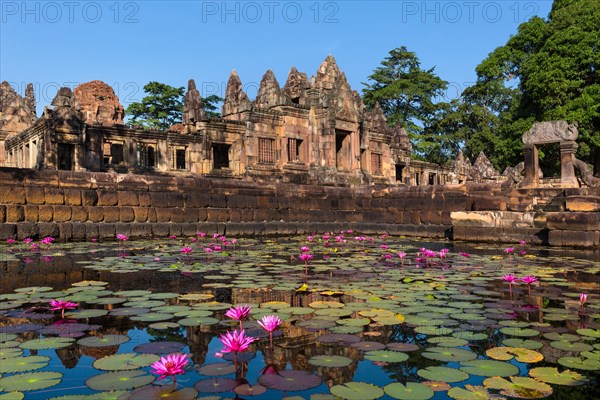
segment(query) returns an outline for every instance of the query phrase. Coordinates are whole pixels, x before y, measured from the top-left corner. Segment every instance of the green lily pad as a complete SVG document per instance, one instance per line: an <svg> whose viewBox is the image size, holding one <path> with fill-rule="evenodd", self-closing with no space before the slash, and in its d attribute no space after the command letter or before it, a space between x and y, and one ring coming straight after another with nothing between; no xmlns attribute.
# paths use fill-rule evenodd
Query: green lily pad
<svg viewBox="0 0 600 400"><path fill-rule="evenodd" d="M90 347L106 347L118 345L128 342L131 339L127 336L123 335L106 335L102 336L92 336L80 339L76 342L81 346Z"/></svg>
<svg viewBox="0 0 600 400"><path fill-rule="evenodd" d="M572 357L562 357L557 360L558 363L568 368L572 368L576 369L585 370L595 371L600 370L600 361L588 358Z"/></svg>
<svg viewBox="0 0 600 400"><path fill-rule="evenodd" d="M522 328L506 327L500 329L500 332L506 335L512 336L523 337L531 337L539 335L539 331L533 329L527 328Z"/></svg>
<svg viewBox="0 0 600 400"><path fill-rule="evenodd" d="M332 356L325 355L316 356L312 357L308 360L308 363L316 366L329 367L344 367L349 365L352 363L352 359L343 356L331 355Z"/></svg>
<svg viewBox="0 0 600 400"><path fill-rule="evenodd" d="M378 350L374 351L369 351L364 354L364 358L371 361L386 362L392 363L397 362L402 362L408 360L409 356L405 353L400 352L391 350Z"/></svg>
<svg viewBox="0 0 600 400"><path fill-rule="evenodd" d="M431 337L427 339L428 342L436 345L440 347L459 347L466 346L469 341L459 338L444 336L437 336L435 337Z"/></svg>
<svg viewBox="0 0 600 400"><path fill-rule="evenodd" d="M19 347L23 349L34 350L59 349L58 348L68 347L74 343L74 339L70 338L56 337L47 337L40 339L34 339L21 343Z"/></svg>
<svg viewBox="0 0 600 400"><path fill-rule="evenodd" d="M8 358L17 357L23 354L23 353L22 349L18 348L0 348L0 360Z"/></svg>
<svg viewBox="0 0 600 400"><path fill-rule="evenodd" d="M191 327L204 325L207 326L213 325L219 322L219 320L213 317L205 316L206 317L201 317L191 317L182 319L178 321L178 324L182 326ZM237 320L236 323L237 326Z"/></svg>
<svg viewBox="0 0 600 400"><path fill-rule="evenodd" d="M567 370L560 372L554 367L540 367L529 370L529 375L543 382L553 384L571 386L581 386L589 381L586 377L576 372L567 369Z"/></svg>
<svg viewBox="0 0 600 400"><path fill-rule="evenodd" d="M417 373L420 376L426 379L433 381L438 381L452 383L460 382L468 379L469 375L465 372L454 368L433 366L425 369L418 370Z"/></svg>
<svg viewBox="0 0 600 400"><path fill-rule="evenodd" d="M519 368L512 364L506 362L491 360L473 360L471 361L467 361L461 362L461 366L460 369L467 373L474 375L491 377L492 376L496 376L505 377L518 374L519 372Z"/></svg>
<svg viewBox="0 0 600 400"><path fill-rule="evenodd" d="M349 382L339 385L335 385L330 388L331 394L345 400L373 400L383 396L384 394L384 390L377 386L368 383L360 382Z"/></svg>
<svg viewBox="0 0 600 400"><path fill-rule="evenodd" d="M524 348L532 350L536 350L543 347L543 343L533 340L521 339L513 338L509 338L502 341L502 345L512 347Z"/></svg>
<svg viewBox="0 0 600 400"><path fill-rule="evenodd" d="M132 370L128 371L123 371L109 372L94 376L88 379L84 384L93 390L103 391L112 390L122 390L131 389L149 384L153 382L155 378L151 375L148 375L145 371L139 370Z"/></svg>
<svg viewBox="0 0 600 400"><path fill-rule="evenodd" d="M132 370L148 366L159 360L159 356L152 354L122 353L104 357L94 361L93 365L96 369L109 371L124 370Z"/></svg>
<svg viewBox="0 0 600 400"><path fill-rule="evenodd" d="M555 332L549 332L543 334L543 337L549 340L556 341L578 341L582 338L578 336L573 334L562 334Z"/></svg>
<svg viewBox="0 0 600 400"><path fill-rule="evenodd" d="M518 362L527 363L533 363L541 361L545 358L541 353L531 350L523 348L507 347L494 347L486 351L486 355L495 360L507 361L515 358Z"/></svg>
<svg viewBox="0 0 600 400"><path fill-rule="evenodd" d="M434 391L429 387L420 383L408 382L404 385L398 382L394 382L385 386L383 389L386 394L395 399L408 400L425 400L429 399L435 395Z"/></svg>
<svg viewBox="0 0 600 400"><path fill-rule="evenodd" d="M94 318L103 316L108 314L108 310L92 309L86 309L88 310L83 310L76 312L70 312L65 314L66 318L79 319Z"/></svg>
<svg viewBox="0 0 600 400"><path fill-rule="evenodd" d="M584 336L593 338L600 339L600 329L595 329L597 330L592 329L588 329L586 328L584 329L577 329L577 333Z"/></svg>
<svg viewBox="0 0 600 400"><path fill-rule="evenodd" d="M45 356L31 356L27 357L16 357L4 359L0 363L0 373L11 373L31 371L39 369L44 367L48 365L50 358Z"/></svg>
<svg viewBox="0 0 600 400"><path fill-rule="evenodd" d="M590 351L594 348L588 344L580 342L558 341L550 342L550 346L557 349L562 350L576 352Z"/></svg>
<svg viewBox="0 0 600 400"><path fill-rule="evenodd" d="M456 387L451 388L447 393L450 398L457 400L496 400L505 399L505 396L499 396L492 394L483 386L476 386L467 384L464 388Z"/></svg>
<svg viewBox="0 0 600 400"><path fill-rule="evenodd" d="M0 394L0 400L23 400L24 398L24 394L21 392L12 392L8 393Z"/></svg>
<svg viewBox="0 0 600 400"><path fill-rule="evenodd" d="M39 390L54 386L61 382L63 375L57 372L33 372L31 373L27 373L14 375L7 377L0 378L0 391L4 391L8 392L15 391L32 391Z"/></svg>
<svg viewBox="0 0 600 400"><path fill-rule="evenodd" d="M131 320L143 322L149 322L166 321L175 317L171 314L163 313L148 313L146 314L137 315L129 318L131 319Z"/></svg>
<svg viewBox="0 0 600 400"><path fill-rule="evenodd" d="M483 385L493 389L500 390L500 394L514 398L531 399L538 399L547 397L551 395L553 391L552 387L545 383L528 377L522 377L514 376L510 377L510 381L498 376L494 376L486 379L483 381Z"/></svg>
<svg viewBox="0 0 600 400"><path fill-rule="evenodd" d="M474 360L477 358L477 354L468 350L456 348L448 347L431 347L426 349L421 355L426 358L439 361L448 362L458 362L463 361Z"/></svg>
<svg viewBox="0 0 600 400"><path fill-rule="evenodd" d="M207 364L197 369L197 372L202 375L209 376L220 376L227 375L235 373L235 368L233 364L225 363L217 363L213 364Z"/></svg>

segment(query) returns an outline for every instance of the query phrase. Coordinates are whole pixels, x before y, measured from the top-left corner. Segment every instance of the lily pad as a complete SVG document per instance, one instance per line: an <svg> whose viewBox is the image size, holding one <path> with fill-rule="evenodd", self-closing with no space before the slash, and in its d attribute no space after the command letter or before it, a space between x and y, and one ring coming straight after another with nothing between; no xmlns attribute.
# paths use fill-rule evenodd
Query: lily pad
<svg viewBox="0 0 600 400"><path fill-rule="evenodd" d="M383 396L384 394L384 390L375 385L363 382L348 382L340 385L335 385L330 388L331 394L345 400L373 400Z"/></svg>
<svg viewBox="0 0 600 400"><path fill-rule="evenodd" d="M0 373L11 373L31 371L39 369L45 367L49 364L50 358L45 356L30 356L26 357L16 357L4 359L0 360Z"/></svg>
<svg viewBox="0 0 600 400"><path fill-rule="evenodd" d="M239 395L242 396L257 396L262 394L266 392L267 388L266 387L261 385L261 384L252 385L248 384L243 384L235 387L234 392Z"/></svg>
<svg viewBox="0 0 600 400"><path fill-rule="evenodd" d="M477 358L477 354L468 350L456 348L446 347L432 347L430 348L426 348L425 350L421 355L426 358L439 361L448 362L458 362L463 361L474 360Z"/></svg>
<svg viewBox="0 0 600 400"><path fill-rule="evenodd" d="M520 337L531 337L539 335L539 331L533 329L527 328L522 328L506 327L500 329L500 332L505 334L506 335Z"/></svg>
<svg viewBox="0 0 600 400"><path fill-rule="evenodd" d="M207 364L197 369L197 372L202 375L209 376L220 376L227 375L235 373L235 368L233 364L225 363L216 363L212 364Z"/></svg>
<svg viewBox="0 0 600 400"><path fill-rule="evenodd" d="M14 375L7 377L0 378L0 391L12 392L13 391L30 391L39 390L54 386L61 382L63 375L57 372L34 372L28 373Z"/></svg>
<svg viewBox="0 0 600 400"><path fill-rule="evenodd" d="M398 382L394 382L385 386L383 389L386 394L395 399L408 400L425 400L429 399L435 395L434 391L429 387L420 383L408 382L404 385Z"/></svg>
<svg viewBox="0 0 600 400"><path fill-rule="evenodd" d="M450 383L454 383L463 381L468 379L469 375L465 372L454 368L433 366L425 369L418 370L417 374L422 377L434 381L438 381Z"/></svg>
<svg viewBox="0 0 600 400"><path fill-rule="evenodd" d="M163 399L180 400L184 400L195 399L198 393L195 389L190 387L178 389L170 385L159 386L153 385L147 385L149 386L140 387L127 394L120 397L119 400L123 399L132 400L159 400Z"/></svg>
<svg viewBox="0 0 600 400"><path fill-rule="evenodd" d="M588 358L572 357L562 357L557 360L558 363L568 368L572 368L577 369L595 371L600 370L600 361Z"/></svg>
<svg viewBox="0 0 600 400"><path fill-rule="evenodd" d="M364 358L368 360L382 362L387 362L391 363L398 362L404 362L410 357L406 354L401 352L389 350L377 350L375 351L369 351L364 354Z"/></svg>
<svg viewBox="0 0 600 400"><path fill-rule="evenodd" d="M123 335L106 335L102 336L92 336L88 337L78 340L78 345L86 347L108 347L122 344L127 342L131 339L127 336Z"/></svg>
<svg viewBox="0 0 600 400"><path fill-rule="evenodd" d="M122 353L104 357L94 361L93 365L96 369L109 371L138 369L142 367L146 367L159 360L159 356L151 354Z"/></svg>
<svg viewBox="0 0 600 400"><path fill-rule="evenodd" d="M476 386L467 384L464 388L456 387L451 388L448 392L448 396L456 400L496 400L505 399L505 397L492 394L483 386Z"/></svg>
<svg viewBox="0 0 600 400"><path fill-rule="evenodd" d="M316 356L312 357L308 360L308 363L316 366L329 367L344 367L349 365L352 363L352 359L343 356L331 355L332 356L325 355Z"/></svg>
<svg viewBox="0 0 600 400"><path fill-rule="evenodd" d="M568 370L560 372L554 367L540 367L529 370L529 375L543 382L553 384L571 386L581 386L589 381L586 377L574 371Z"/></svg>
<svg viewBox="0 0 600 400"><path fill-rule="evenodd" d="M510 377L510 381L498 376L494 376L486 379L483 381L483 385L493 389L500 390L500 394L515 398L530 399L538 399L547 397L551 395L553 391L552 387L547 384L531 378L514 376Z"/></svg>
<svg viewBox="0 0 600 400"><path fill-rule="evenodd" d="M145 371L139 370L130 370L128 371L123 371L109 372L94 376L88 379L85 383L90 389L100 391L132 389L152 383L155 379L153 375L148 375Z"/></svg>
<svg viewBox="0 0 600 400"><path fill-rule="evenodd" d="M300 391L310 389L319 386L322 381L318 375L310 374L309 372L298 370L286 370L280 372L277 374L266 374L259 377L258 382L265 387L282 391Z"/></svg>
<svg viewBox="0 0 600 400"><path fill-rule="evenodd" d="M74 343L74 339L70 338L56 337L48 337L46 338L29 340L25 342L21 343L19 347L23 349L34 350L59 349L58 348L68 347Z"/></svg>
<svg viewBox="0 0 600 400"><path fill-rule="evenodd" d="M488 377L495 376L505 377L519 374L519 368L512 364L500 361L490 360L473 360L471 361L467 361L461 362L461 366L460 369L469 374Z"/></svg>
<svg viewBox="0 0 600 400"><path fill-rule="evenodd" d="M533 363L541 361L545 358L541 353L531 350L523 348L507 347L496 347L487 350L486 355L495 360L507 361L515 358L518 362L529 363Z"/></svg>
<svg viewBox="0 0 600 400"><path fill-rule="evenodd" d="M577 329L577 333L584 336L592 338L600 339L600 329L595 329L597 330L591 329L586 328L584 329Z"/></svg>
<svg viewBox="0 0 600 400"><path fill-rule="evenodd" d="M543 347L543 343L534 340L522 339L513 338L509 338L502 341L503 345L511 347L526 348L526 349L535 350L539 349Z"/></svg>
<svg viewBox="0 0 600 400"><path fill-rule="evenodd" d="M561 340L562 341L556 341L550 342L550 346L560 350L576 352L590 351L594 348L590 345L582 342L573 342Z"/></svg>
<svg viewBox="0 0 600 400"><path fill-rule="evenodd" d="M195 383L194 387L198 392L203 393L218 393L227 392L233 390L238 384L237 380L229 378L211 378L207 379L203 379Z"/></svg>
<svg viewBox="0 0 600 400"><path fill-rule="evenodd" d="M173 353L181 351L185 345L185 344L179 342L167 341L160 341L158 342L151 342L136 346L134 349L135 352L147 354L162 354Z"/></svg>

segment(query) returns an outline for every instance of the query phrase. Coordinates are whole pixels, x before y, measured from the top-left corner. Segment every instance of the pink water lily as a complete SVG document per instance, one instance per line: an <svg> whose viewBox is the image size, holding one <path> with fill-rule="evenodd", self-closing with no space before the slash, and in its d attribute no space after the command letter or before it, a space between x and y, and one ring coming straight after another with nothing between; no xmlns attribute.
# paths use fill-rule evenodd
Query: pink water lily
<svg viewBox="0 0 600 400"><path fill-rule="evenodd" d="M190 258L189 254L193 252L193 250L191 247L187 246L186 246L182 248L181 247L180 252L186 255L187 261L189 264Z"/></svg>
<svg viewBox="0 0 600 400"><path fill-rule="evenodd" d="M531 288L531 284L533 284L538 283L538 279L534 276L530 275L526 276L522 277L524 278L520 278L522 279L520 280L528 285L528 294L530 294Z"/></svg>
<svg viewBox="0 0 600 400"><path fill-rule="evenodd" d="M508 255L512 255L514 252L514 247L508 247L504 249L504 253Z"/></svg>
<svg viewBox="0 0 600 400"><path fill-rule="evenodd" d="M58 300L55 299L50 301L51 310L54 311L61 310L61 318L65 318L64 317L65 310L72 310L77 308L78 307L78 303L68 301Z"/></svg>
<svg viewBox="0 0 600 400"><path fill-rule="evenodd" d="M124 242L125 241L126 241L130 238L127 235L119 233L119 234L116 235L116 239Z"/></svg>
<svg viewBox="0 0 600 400"><path fill-rule="evenodd" d="M236 352L242 352L248 349L249 345L256 340L254 337L246 336L245 332L242 328L239 332L236 330L227 332L219 337L219 340L223 343L224 349L220 352L224 353Z"/></svg>
<svg viewBox="0 0 600 400"><path fill-rule="evenodd" d="M47 246L51 245L54 241L55 239L53 237L49 236L48 237L44 237L41 241L41 243Z"/></svg>
<svg viewBox="0 0 600 400"><path fill-rule="evenodd" d="M188 365L189 362L187 354L178 353L174 353L161 358L150 366L153 369L149 372L159 375L158 380L171 376L174 384L176 381L175 375L185 374L184 367Z"/></svg>
<svg viewBox="0 0 600 400"><path fill-rule="evenodd" d="M585 293L580 293L580 296L579 296L581 307L583 308L585 303L587 302L587 296L589 296Z"/></svg>
<svg viewBox="0 0 600 400"><path fill-rule="evenodd" d="M465 252L459 252L459 255L465 258L469 258L470 256L470 254Z"/></svg>
<svg viewBox="0 0 600 400"><path fill-rule="evenodd" d="M281 325L282 321L278 316L274 315L266 315L256 322L266 331L269 332L270 342L270 346L273 347L273 343L272 340L273 336L273 332Z"/></svg>
<svg viewBox="0 0 600 400"><path fill-rule="evenodd" d="M242 320L246 318L251 312L251 306L250 306L246 304L242 305L244 306L240 305L233 307L232 307L224 314L228 317L231 318L240 322L240 329L243 329L242 322Z"/></svg>
<svg viewBox="0 0 600 400"><path fill-rule="evenodd" d="M302 253L310 252L310 247L306 246L302 246L300 249Z"/></svg>
<svg viewBox="0 0 600 400"><path fill-rule="evenodd" d="M298 258L306 263L310 260L313 259L313 255L308 253L301 253Z"/></svg>
<svg viewBox="0 0 600 400"><path fill-rule="evenodd" d="M511 298L512 298L512 285L519 279L514 275L512 274L502 275L502 280L509 283L509 290Z"/></svg>
<svg viewBox="0 0 600 400"><path fill-rule="evenodd" d="M6 243L9 244L14 244L16 242L15 239L11 238L7 238L9 239L6 239Z"/></svg>

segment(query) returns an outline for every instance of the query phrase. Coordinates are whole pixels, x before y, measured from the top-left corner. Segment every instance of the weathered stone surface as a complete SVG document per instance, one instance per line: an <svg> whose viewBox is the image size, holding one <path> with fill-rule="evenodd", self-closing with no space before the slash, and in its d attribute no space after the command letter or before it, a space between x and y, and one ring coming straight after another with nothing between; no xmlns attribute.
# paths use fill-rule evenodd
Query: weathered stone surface
<svg viewBox="0 0 600 400"><path fill-rule="evenodd" d="M28 237L33 239L37 238L39 233L39 229L38 224L31 222L26 222L17 224L17 239L21 240Z"/></svg>
<svg viewBox="0 0 600 400"><path fill-rule="evenodd" d="M310 88L310 84L307 77L305 73L299 73L296 67L292 67L290 71L285 85L281 93L286 97L293 103L297 104L302 105L306 104L306 90Z"/></svg>
<svg viewBox="0 0 600 400"><path fill-rule="evenodd" d="M40 205L38 208L38 218L39 222L49 222L53 221L53 206L45 205Z"/></svg>
<svg viewBox="0 0 600 400"><path fill-rule="evenodd" d="M169 222L171 218L171 209L169 208L164 208L156 207L158 208L154 208L156 215L156 220L159 222Z"/></svg>
<svg viewBox="0 0 600 400"><path fill-rule="evenodd" d="M0 223L2 223L6 222L6 206L4 205L0 205Z"/></svg>
<svg viewBox="0 0 600 400"><path fill-rule="evenodd" d="M592 196L571 196L567 198L566 203L566 207L568 211L581 212L600 212L600 197Z"/></svg>
<svg viewBox="0 0 600 400"><path fill-rule="evenodd" d="M165 237L170 235L170 224L166 223L154 223L156 224L152 224L152 235L155 237Z"/></svg>
<svg viewBox="0 0 600 400"><path fill-rule="evenodd" d="M112 206L114 207L105 207L103 208L104 212L104 217L103 221L106 223L115 223L120 221L120 207Z"/></svg>
<svg viewBox="0 0 600 400"><path fill-rule="evenodd" d="M119 220L124 223L129 222L133 222L135 219L135 215L132 207L119 207Z"/></svg>
<svg viewBox="0 0 600 400"><path fill-rule="evenodd" d="M86 227L84 223L76 222L75 222L71 224L72 226L72 236L73 240L77 240L80 241L85 239L86 237Z"/></svg>
<svg viewBox="0 0 600 400"><path fill-rule="evenodd" d="M483 182L487 180L491 180L497 178L500 174L493 166L489 160L486 156L482 150L479 154L476 160L472 166L470 170L470 177L473 181L478 182Z"/></svg>
<svg viewBox="0 0 600 400"><path fill-rule="evenodd" d="M87 206L94 206L98 205L98 193L94 190L85 190L81 192L82 198L82 205Z"/></svg>
<svg viewBox="0 0 600 400"><path fill-rule="evenodd" d="M25 187L26 194L26 198L27 204L30 204L41 205L45 204L45 193L43 188L37 187L27 187L26 189Z"/></svg>
<svg viewBox="0 0 600 400"><path fill-rule="evenodd" d="M535 122L532 127L522 137L522 142L526 145L553 143L564 141L575 141L578 136L578 128L577 124L570 124L564 120L553 121Z"/></svg>
<svg viewBox="0 0 600 400"><path fill-rule="evenodd" d="M88 218L90 222L94 222L95 223L103 221L104 217L104 208L102 207L92 207L92 206L87 208L88 214Z"/></svg>
<svg viewBox="0 0 600 400"><path fill-rule="evenodd" d="M46 188L45 191L45 204L50 205L60 205L64 204L64 193L63 189L53 188Z"/></svg>
<svg viewBox="0 0 600 400"><path fill-rule="evenodd" d="M272 70L268 70L262 77L255 103L256 108L266 108L266 109L282 104L282 96L281 89L277 80Z"/></svg>
<svg viewBox="0 0 600 400"><path fill-rule="evenodd" d="M87 207L73 207L72 210L72 218L71 216L72 221L77 222L86 222L88 219L88 211Z"/></svg>
<svg viewBox="0 0 600 400"><path fill-rule="evenodd" d="M196 88L195 80L191 79L188 82L188 88L184 100L184 104L182 120L184 125L193 124L204 119L205 115L204 106L199 92Z"/></svg>
<svg viewBox="0 0 600 400"><path fill-rule="evenodd" d="M71 223L60 223L59 225L58 223L59 231L59 235L60 239L65 240L71 240L73 237L73 227Z"/></svg>
<svg viewBox="0 0 600 400"><path fill-rule="evenodd" d="M116 236L116 228L115 224L109 223L101 223L103 224L98 224L98 238L105 239L114 239Z"/></svg>
<svg viewBox="0 0 600 400"><path fill-rule="evenodd" d="M547 225L549 229L554 230L577 231L587 231L600 230L600 214L595 212L552 212L547 214Z"/></svg>
<svg viewBox="0 0 600 400"><path fill-rule="evenodd" d="M82 203L81 195L81 191L77 189L64 189L64 199L65 205L78 206L80 206Z"/></svg>
<svg viewBox="0 0 600 400"><path fill-rule="evenodd" d="M28 83L26 87L25 93L25 97L24 99L25 103L31 112L32 117L35 119L36 115L36 102L34 88L32 83Z"/></svg>
<svg viewBox="0 0 600 400"><path fill-rule="evenodd" d="M39 213L38 210L38 206L34 205L25 205L24 208L25 221L30 222L38 222L38 217Z"/></svg>
<svg viewBox="0 0 600 400"><path fill-rule="evenodd" d="M6 139L6 136L20 132L30 127L35 119L35 113L32 112L28 102L21 97L10 85L8 82L5 81L0 84L0 140Z"/></svg>
<svg viewBox="0 0 600 400"><path fill-rule="evenodd" d="M113 90L110 86L103 82L98 80L84 83L76 87L74 91L74 95L80 106L84 122L90 125L94 125L111 126L117 124L123 124L124 110Z"/></svg>
<svg viewBox="0 0 600 400"><path fill-rule="evenodd" d="M26 194L25 188L21 187L15 187L8 190L0 190L0 203L8 205L9 204L26 204Z"/></svg>
<svg viewBox="0 0 600 400"><path fill-rule="evenodd" d="M548 241L551 246L553 246L586 247L584 248L596 247L600 245L600 231L581 231L559 230L550 230L549 233Z"/></svg>
<svg viewBox="0 0 600 400"><path fill-rule="evenodd" d="M39 237L48 237L48 236L56 238L60 236L60 232L58 224L54 223L39 223L38 226L39 233Z"/></svg>
<svg viewBox="0 0 600 400"><path fill-rule="evenodd" d="M12 223L24 221L25 218L23 206L17 205L6 205L6 222L8 223Z"/></svg>
<svg viewBox="0 0 600 400"><path fill-rule="evenodd" d="M114 206L118 205L119 197L118 192L114 191L111 191L99 190L97 194L98 194L98 206Z"/></svg>
<svg viewBox="0 0 600 400"><path fill-rule="evenodd" d="M139 204L139 199L137 193L132 191L119 191L118 194L118 205L121 206L138 206Z"/></svg>
<svg viewBox="0 0 600 400"><path fill-rule="evenodd" d="M235 70L233 70L229 77L226 89L225 97L222 109L222 116L228 116L232 114L236 114L242 111L250 109L251 103L243 89L243 86L240 78Z"/></svg>
<svg viewBox="0 0 600 400"><path fill-rule="evenodd" d="M148 213L149 209L146 207L133 207L134 217L135 221L140 223L145 222L147 221L148 217Z"/></svg>
<svg viewBox="0 0 600 400"><path fill-rule="evenodd" d="M54 206L53 209L53 220L56 222L66 222L71 220L72 215L71 211L71 207L62 205L58 205L60 206Z"/></svg>
<svg viewBox="0 0 600 400"><path fill-rule="evenodd" d="M17 224L7 223L3 223L1 224L0 225L0 239L1 239L5 240L9 238L13 238L13 239L17 237Z"/></svg>

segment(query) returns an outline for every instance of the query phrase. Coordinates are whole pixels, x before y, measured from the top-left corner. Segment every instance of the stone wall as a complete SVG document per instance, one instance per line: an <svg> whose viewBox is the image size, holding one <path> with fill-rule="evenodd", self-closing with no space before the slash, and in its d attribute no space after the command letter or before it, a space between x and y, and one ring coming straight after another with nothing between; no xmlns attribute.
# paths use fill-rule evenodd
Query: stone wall
<svg viewBox="0 0 600 400"><path fill-rule="evenodd" d="M555 190L550 193L542 189L502 191L500 185L470 183L459 185L429 186L373 186L360 188L264 183L260 184L241 180L192 176L165 176L0 168L0 239L53 236L66 240L88 240L92 238L114 238L117 232L137 237L194 235L197 231L225 233L229 235L262 235L308 233L351 229L370 234L381 233L432 238L450 238L473 241L505 241L511 243L526 239L529 243L591 247L598 246L600 235L600 190L584 189Z"/></svg>

